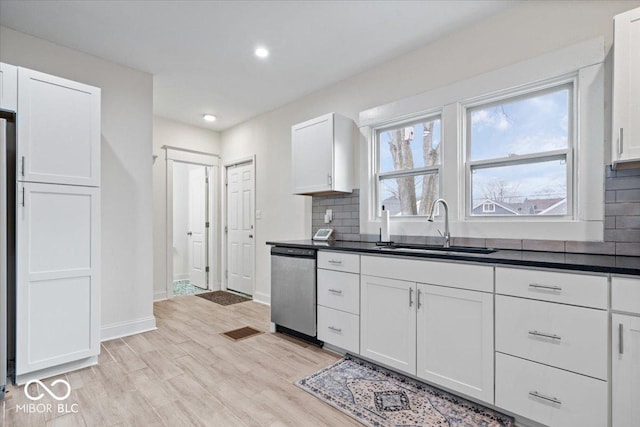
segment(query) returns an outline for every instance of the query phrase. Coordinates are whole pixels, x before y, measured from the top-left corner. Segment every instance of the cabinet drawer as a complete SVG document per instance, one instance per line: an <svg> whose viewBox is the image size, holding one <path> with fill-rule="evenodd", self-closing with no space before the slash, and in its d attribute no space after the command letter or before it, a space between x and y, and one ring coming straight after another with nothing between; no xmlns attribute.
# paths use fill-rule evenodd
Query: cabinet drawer
<svg viewBox="0 0 640 427"><path fill-rule="evenodd" d="M612 277L612 309L614 310L640 314L640 279L636 279L619 277Z"/></svg>
<svg viewBox="0 0 640 427"><path fill-rule="evenodd" d="M340 271L354 273L360 273L360 255L328 251L318 251L318 268Z"/></svg>
<svg viewBox="0 0 640 427"><path fill-rule="evenodd" d="M551 427L601 427L607 425L607 409L608 395L606 382L502 354L496 353L496 387L495 402L496 406Z"/></svg>
<svg viewBox="0 0 640 427"><path fill-rule="evenodd" d="M493 267L452 262L439 262L393 257L380 257L362 256L361 261L362 274L408 281L487 292L493 292Z"/></svg>
<svg viewBox="0 0 640 427"><path fill-rule="evenodd" d="M607 312L592 309L497 295L496 300L496 350L549 365L606 380L607 376L607 349L608 327Z"/></svg>
<svg viewBox="0 0 640 427"><path fill-rule="evenodd" d="M600 276L549 271L519 269L496 267L496 293L541 300L603 309L607 309L608 297L607 280L606 276Z"/></svg>
<svg viewBox="0 0 640 427"><path fill-rule="evenodd" d="M359 316L347 313L337 310L321 306L318 306L318 339L327 343L346 350L355 354L359 354L359 345L360 335L359 326L360 320Z"/></svg>
<svg viewBox="0 0 640 427"><path fill-rule="evenodd" d="M318 291L317 303L323 306L359 315L359 310L360 295L359 288L359 274L338 272L330 270L318 269L317 275Z"/></svg>

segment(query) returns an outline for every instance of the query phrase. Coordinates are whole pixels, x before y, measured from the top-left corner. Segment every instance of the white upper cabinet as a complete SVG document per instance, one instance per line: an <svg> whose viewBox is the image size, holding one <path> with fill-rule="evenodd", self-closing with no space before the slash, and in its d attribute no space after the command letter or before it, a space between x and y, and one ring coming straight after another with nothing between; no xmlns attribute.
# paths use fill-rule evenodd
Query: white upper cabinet
<svg viewBox="0 0 640 427"><path fill-rule="evenodd" d="M0 110L16 111L17 107L17 67L8 64L0 63Z"/></svg>
<svg viewBox="0 0 640 427"><path fill-rule="evenodd" d="M100 89L83 84L23 68L18 69L18 84L17 157L17 179L21 181L91 186L100 186Z"/></svg>
<svg viewBox="0 0 640 427"><path fill-rule="evenodd" d="M320 117L292 126L292 181L294 194L307 194L336 192L349 193L353 190L352 167L355 127L353 121L335 113L330 113Z"/></svg>
<svg viewBox="0 0 640 427"><path fill-rule="evenodd" d="M625 163L637 162L634 167L640 166L640 7L618 15L614 18L614 67L613 78L612 161L614 167L624 167Z"/></svg>

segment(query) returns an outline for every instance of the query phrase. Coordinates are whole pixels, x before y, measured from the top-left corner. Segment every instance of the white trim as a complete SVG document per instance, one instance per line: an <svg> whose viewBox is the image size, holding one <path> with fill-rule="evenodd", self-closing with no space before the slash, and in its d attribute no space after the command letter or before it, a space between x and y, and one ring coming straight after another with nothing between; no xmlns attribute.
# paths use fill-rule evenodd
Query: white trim
<svg viewBox="0 0 640 427"><path fill-rule="evenodd" d="M258 228L256 222L255 216L256 206L256 189L257 185L256 172L256 155L252 155L224 162L221 171L221 187L222 185L221 211L222 227L227 227L227 169L233 166L250 163L252 166L252 179L253 183L252 194L252 206L253 210L251 218L254 227L253 232L254 237L253 252L252 279L252 295L255 300L256 296L256 245ZM221 264L223 268L221 271L221 277L220 290L228 290L228 278L222 271L228 271L227 240L228 232L227 234L223 228L221 242ZM261 294L263 299L265 294Z"/></svg>
<svg viewBox="0 0 640 427"><path fill-rule="evenodd" d="M120 322L101 327L101 342L123 337L137 334L157 329L156 324L156 320L154 316L128 321Z"/></svg>
<svg viewBox="0 0 640 427"><path fill-rule="evenodd" d="M216 257L216 251L211 249L219 247L217 228L216 213L220 213L219 207L218 186L216 181L220 177L216 169L220 168L220 157L214 154L173 147L166 145L162 147L166 152L166 203L165 207L166 215L166 239L165 243L166 253L166 262L165 292L155 293L154 297L164 294L164 298L173 298L173 173L173 167L174 161L210 167L212 171L209 175L209 196L208 219L210 225L208 239L209 254L207 254L209 267L208 286L209 291L213 289L212 283L218 283L219 269Z"/></svg>
<svg viewBox="0 0 640 427"><path fill-rule="evenodd" d="M270 306L270 295L258 291L254 291L253 300L256 302L266 305Z"/></svg>
<svg viewBox="0 0 640 427"><path fill-rule="evenodd" d="M32 380L48 378L67 373L88 367L98 365L98 356L92 356L81 360L66 363L52 367L30 372L20 375L16 375L16 379L15 381L16 385L22 385ZM71 384L70 385L73 389L75 385Z"/></svg>
<svg viewBox="0 0 640 427"><path fill-rule="evenodd" d="M442 151L440 196L445 198L449 204L451 233L453 237L502 238L592 241L602 241L604 233L604 40L600 37L440 88L367 110L360 113L360 229L363 234L378 234L380 222L375 215L375 172L374 137L376 129L392 123L411 119L441 109ZM464 207L466 203L465 192L468 185L465 181L464 106L471 104L474 100L509 91L513 92L566 77L572 74L577 75L574 97L577 107L577 122L574 129L577 149L568 158L568 167L576 168L572 188L567 188L576 196L573 208L573 218L555 217L548 218L528 217L525 224L522 219L500 217L466 220ZM419 217L393 217L391 221L391 235L438 235L437 228L442 229L442 218L432 224Z"/></svg>
<svg viewBox="0 0 640 427"><path fill-rule="evenodd" d="M154 293L154 302L162 301L167 299L167 294L166 289L165 291L155 292Z"/></svg>

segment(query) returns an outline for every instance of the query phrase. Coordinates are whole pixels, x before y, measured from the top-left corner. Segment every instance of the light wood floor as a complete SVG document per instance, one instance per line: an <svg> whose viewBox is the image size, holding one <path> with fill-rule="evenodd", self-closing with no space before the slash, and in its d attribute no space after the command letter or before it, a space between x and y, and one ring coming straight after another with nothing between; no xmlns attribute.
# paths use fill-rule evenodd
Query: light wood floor
<svg viewBox="0 0 640 427"><path fill-rule="evenodd" d="M21 388L11 387L9 399L2 402L2 420L7 427L48 426L172 426L353 426L360 425L352 419L296 387L294 381L329 365L338 359L336 355L279 334L268 333L269 307L253 302L247 302L224 307L194 296L182 296L154 304L158 330L103 343L99 365L60 376L71 384L72 394L65 402L70 410L72 403L77 403L78 413L24 413L15 406L30 402ZM234 342L219 334L243 326L252 326L267 333ZM47 393L39 403L58 404ZM34 389L32 396L40 393ZM50 384L53 378L43 382Z"/></svg>

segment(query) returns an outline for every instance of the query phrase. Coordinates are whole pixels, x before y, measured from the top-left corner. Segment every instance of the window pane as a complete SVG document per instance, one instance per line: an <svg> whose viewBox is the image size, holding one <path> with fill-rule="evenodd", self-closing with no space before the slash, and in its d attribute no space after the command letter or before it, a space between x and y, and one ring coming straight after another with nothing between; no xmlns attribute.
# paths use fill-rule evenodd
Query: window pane
<svg viewBox="0 0 640 427"><path fill-rule="evenodd" d="M554 160L534 163L486 168L480 168L472 169L472 215L477 216L487 215L496 216L539 215L567 215L567 169L565 160Z"/></svg>
<svg viewBox="0 0 640 427"><path fill-rule="evenodd" d="M380 208L385 205L385 209L389 211L391 216L403 216L428 215L432 202L438 197L439 191L438 174L428 174L426 175L421 175L382 179L380 181Z"/></svg>
<svg viewBox="0 0 640 427"><path fill-rule="evenodd" d="M569 139L570 87L564 86L559 90L535 94L528 97L489 106L482 106L469 109L467 117L468 121L470 141L470 160L481 160L542 152L568 148Z"/></svg>
<svg viewBox="0 0 640 427"><path fill-rule="evenodd" d="M441 164L441 129L440 118L435 118L417 123L405 124L388 129L378 131L377 135L379 159L379 172L386 172L426 167Z"/></svg>

